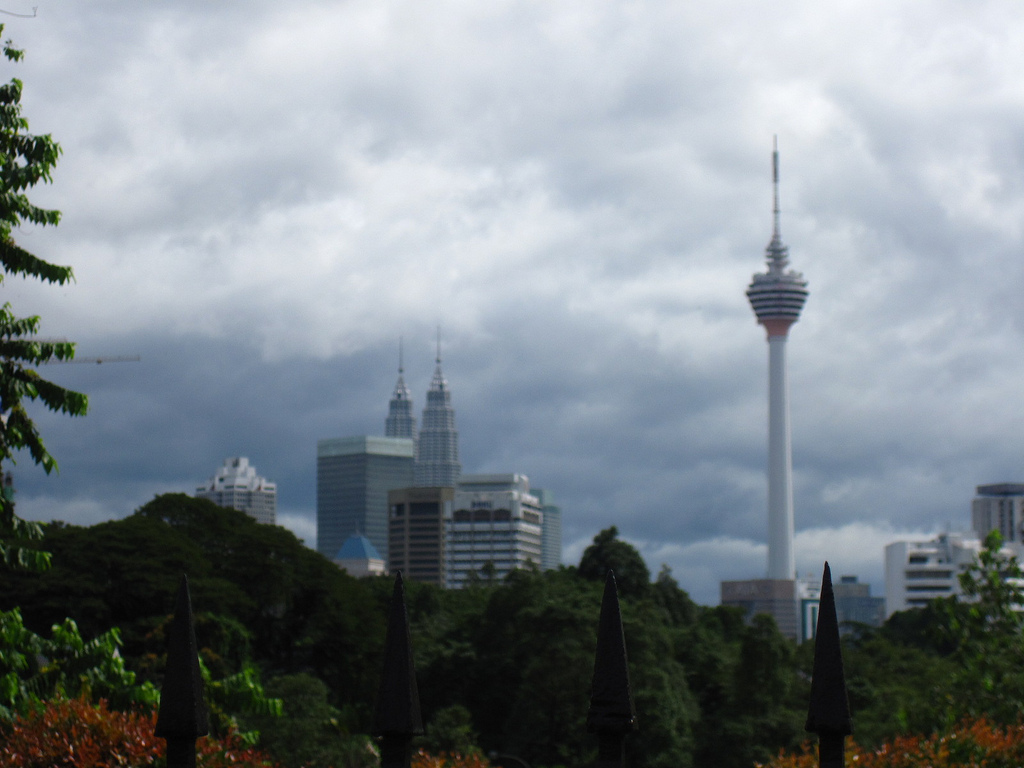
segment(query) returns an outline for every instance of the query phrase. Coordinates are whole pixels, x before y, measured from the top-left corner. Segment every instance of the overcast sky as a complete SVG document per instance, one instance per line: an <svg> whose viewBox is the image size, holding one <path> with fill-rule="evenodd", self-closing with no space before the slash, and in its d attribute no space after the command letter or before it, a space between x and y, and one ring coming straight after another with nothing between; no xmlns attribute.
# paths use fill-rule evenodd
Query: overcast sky
<svg viewBox="0 0 1024 768"><path fill-rule="evenodd" d="M1024 480L1024 301L1024 18L1018 1L711 2L580 0L273 2L7 1L3 8L37 18L0 17L27 60L2 70L25 81L24 109L35 133L52 133L65 150L51 185L34 193L35 202L64 211L59 228L18 231L17 240L39 256L73 266L78 282L61 289L8 279L1 290L18 314L41 314L43 335L77 339L79 356L140 355L140 363L52 366L46 373L92 398L86 419L38 416L61 475L47 478L24 456L15 469L22 515L85 524L125 516L159 492L192 491L229 456L244 455L279 488L280 520L313 544L317 439L382 432L404 336L406 377L419 415L433 368L435 328L440 325L465 472L519 472L554 493L564 512L565 562L575 562L594 533L614 523L656 572L663 562L699 602L716 603L720 579L765 576L767 346L743 293L771 235L771 137L780 141L783 239L811 294L788 345L798 570L858 574L882 594L882 547L893 539L967 527L976 484Z"/></svg>

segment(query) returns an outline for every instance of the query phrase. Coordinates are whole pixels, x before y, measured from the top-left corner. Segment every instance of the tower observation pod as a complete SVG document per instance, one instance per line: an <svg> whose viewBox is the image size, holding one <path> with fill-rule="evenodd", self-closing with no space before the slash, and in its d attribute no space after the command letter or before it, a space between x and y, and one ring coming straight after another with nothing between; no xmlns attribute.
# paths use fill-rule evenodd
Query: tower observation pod
<svg viewBox="0 0 1024 768"><path fill-rule="evenodd" d="M782 243L780 231L779 182L779 157L776 143L773 152L773 210L774 224L772 237L766 249L767 272L755 274L746 294L759 323L765 327L769 346L768 495L768 579L791 580L795 578L795 563L793 549L794 526L790 424L785 352L789 328L797 321L808 296L807 282L800 273L788 269L788 248Z"/></svg>

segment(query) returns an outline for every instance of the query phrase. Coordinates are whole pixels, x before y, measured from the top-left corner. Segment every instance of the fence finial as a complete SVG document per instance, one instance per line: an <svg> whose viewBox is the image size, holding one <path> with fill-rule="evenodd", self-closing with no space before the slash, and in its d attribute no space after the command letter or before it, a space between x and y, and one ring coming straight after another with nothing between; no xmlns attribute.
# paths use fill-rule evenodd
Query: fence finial
<svg viewBox="0 0 1024 768"><path fill-rule="evenodd" d="M819 768L841 768L844 764L844 738L852 733L852 720L849 707L842 657L838 624L830 568L825 562L819 602L810 701L805 730L817 733L819 737Z"/></svg>
<svg viewBox="0 0 1024 768"><path fill-rule="evenodd" d="M174 616L168 631L167 659L155 734L167 741L166 755L168 768L195 768L195 740L209 733L209 720L203 694L203 684L199 663L187 576L183 574L178 588Z"/></svg>
<svg viewBox="0 0 1024 768"><path fill-rule="evenodd" d="M372 733L382 737L381 760L382 768L409 768L411 757L410 747L412 736L423 732L419 698L414 665L403 579L400 570L396 575L385 642L384 667L375 710Z"/></svg>
<svg viewBox="0 0 1024 768"><path fill-rule="evenodd" d="M615 578L610 569L607 573L600 615L590 706L587 718L588 731L597 733L599 738L598 766L605 768L619 767L624 764L624 737L637 728L629 677L627 656Z"/></svg>

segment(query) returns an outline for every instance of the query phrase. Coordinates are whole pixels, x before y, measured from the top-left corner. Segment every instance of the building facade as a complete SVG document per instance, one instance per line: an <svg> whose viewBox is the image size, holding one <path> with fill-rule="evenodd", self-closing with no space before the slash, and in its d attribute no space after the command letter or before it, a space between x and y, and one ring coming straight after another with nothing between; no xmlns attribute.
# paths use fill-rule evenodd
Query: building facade
<svg viewBox="0 0 1024 768"><path fill-rule="evenodd" d="M440 345L439 343L435 371L427 395L418 439L414 485L418 487L454 487L461 473L458 449L458 434L455 423L455 414L451 400L451 393L441 367Z"/></svg>
<svg viewBox="0 0 1024 768"><path fill-rule="evenodd" d="M977 556L981 549L981 540L970 534L946 533L929 540L893 542L885 547L886 615L890 616L896 612L925 606L931 599L948 597L960 594L959 575ZM1003 548L1009 555L1013 550Z"/></svg>
<svg viewBox="0 0 1024 768"><path fill-rule="evenodd" d="M838 582L833 581L833 590L837 618L841 635L849 633L854 623L875 627L881 626L886 617L884 597L871 596L869 584L859 582L856 575L841 575ZM800 641L813 640L816 633L820 592L820 583L816 580L799 580L798 585L798 595L800 603Z"/></svg>
<svg viewBox="0 0 1024 768"><path fill-rule="evenodd" d="M415 447L411 438L359 436L354 437L320 440L317 446L317 550L331 559L352 534L361 534L367 537L379 553L388 552L388 491L412 485Z"/></svg>
<svg viewBox="0 0 1024 768"><path fill-rule="evenodd" d="M541 570L555 570L562 564L562 539L561 510L554 502L554 494L550 491L543 489L533 489L532 492L537 498L543 512Z"/></svg>
<svg viewBox="0 0 1024 768"><path fill-rule="evenodd" d="M473 578L487 578L500 579L516 568L541 567L543 514L539 500L530 491L528 477L520 474L463 475L455 489L452 516L448 528L447 587L462 588Z"/></svg>
<svg viewBox="0 0 1024 768"><path fill-rule="evenodd" d="M257 475L255 468L250 465L247 457L229 457L210 480L196 488L195 497L211 500L220 506L231 508L244 512L260 523L274 525L276 521L277 491L276 484Z"/></svg>
<svg viewBox="0 0 1024 768"><path fill-rule="evenodd" d="M976 495L972 502L972 530L979 539L983 540L991 531L997 530L1005 543L1024 543L1022 532L1024 525L1024 484L1020 483L1001 483L976 486Z"/></svg>
<svg viewBox="0 0 1024 768"><path fill-rule="evenodd" d="M388 495L389 517L388 522L389 540L388 559L391 572L401 571L407 580L434 584L441 587L448 586L446 573L448 522L452 518L454 489L449 487L412 487L390 491Z"/></svg>
<svg viewBox="0 0 1024 768"><path fill-rule="evenodd" d="M796 580L768 579L724 581L720 583L720 600L722 605L735 607L743 609L748 619L759 613L767 613L774 618L780 632L789 638L800 639L800 627L797 614L798 605Z"/></svg>

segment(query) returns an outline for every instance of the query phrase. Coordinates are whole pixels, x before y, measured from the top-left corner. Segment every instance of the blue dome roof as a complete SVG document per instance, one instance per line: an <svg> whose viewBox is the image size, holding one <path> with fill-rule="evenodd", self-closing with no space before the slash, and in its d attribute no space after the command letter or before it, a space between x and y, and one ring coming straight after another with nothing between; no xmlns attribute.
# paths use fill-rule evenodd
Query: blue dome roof
<svg viewBox="0 0 1024 768"><path fill-rule="evenodd" d="M334 560L381 560L381 557L369 539L361 535L356 534L349 537L343 544L335 556Z"/></svg>

